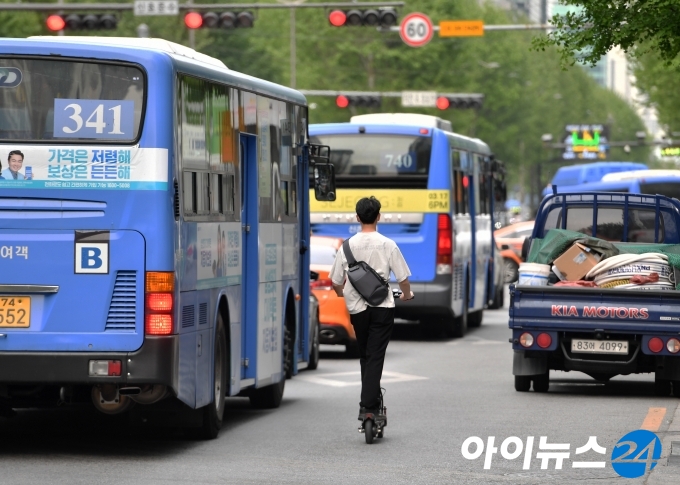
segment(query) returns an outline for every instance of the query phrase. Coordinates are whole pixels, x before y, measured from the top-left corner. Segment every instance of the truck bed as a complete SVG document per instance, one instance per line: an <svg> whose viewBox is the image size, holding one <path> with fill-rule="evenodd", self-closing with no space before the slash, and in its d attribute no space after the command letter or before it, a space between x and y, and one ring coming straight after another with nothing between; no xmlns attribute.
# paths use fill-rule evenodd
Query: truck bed
<svg viewBox="0 0 680 485"><path fill-rule="evenodd" d="M596 329L609 330L624 333L648 332L661 333L680 333L680 291L636 290L542 286L510 286L511 302L509 312L509 328L514 329L546 328L556 331L592 330Z"/></svg>

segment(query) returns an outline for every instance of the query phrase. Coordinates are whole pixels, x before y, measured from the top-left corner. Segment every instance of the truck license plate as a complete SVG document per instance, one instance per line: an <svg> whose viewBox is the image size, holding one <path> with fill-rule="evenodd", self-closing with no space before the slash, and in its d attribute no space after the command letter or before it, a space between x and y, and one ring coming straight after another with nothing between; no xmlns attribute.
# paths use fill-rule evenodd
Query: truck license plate
<svg viewBox="0 0 680 485"><path fill-rule="evenodd" d="M571 351L575 353L585 353L608 354L628 354L628 341L612 341L608 340L606 341L596 340L574 339L573 338L571 346Z"/></svg>

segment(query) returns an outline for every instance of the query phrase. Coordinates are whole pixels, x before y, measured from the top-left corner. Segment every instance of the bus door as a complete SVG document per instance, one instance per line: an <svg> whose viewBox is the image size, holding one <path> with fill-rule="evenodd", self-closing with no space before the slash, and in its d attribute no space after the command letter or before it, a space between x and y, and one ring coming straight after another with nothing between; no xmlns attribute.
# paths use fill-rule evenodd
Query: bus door
<svg viewBox="0 0 680 485"><path fill-rule="evenodd" d="M242 255L242 282L241 289L242 293L241 324L242 348L241 379L254 379L256 375L257 347L258 274L258 209L257 162L257 137L250 135L240 134L241 195Z"/></svg>
<svg viewBox="0 0 680 485"><path fill-rule="evenodd" d="M453 150L453 203L454 221L453 226L455 235L454 254L454 300L458 301L465 297L465 271L467 266L468 276L472 282L472 262L474 258L474 241L471 211L470 177L466 172L468 154L457 150ZM468 290L472 293L467 295L468 301L472 301L473 284Z"/></svg>

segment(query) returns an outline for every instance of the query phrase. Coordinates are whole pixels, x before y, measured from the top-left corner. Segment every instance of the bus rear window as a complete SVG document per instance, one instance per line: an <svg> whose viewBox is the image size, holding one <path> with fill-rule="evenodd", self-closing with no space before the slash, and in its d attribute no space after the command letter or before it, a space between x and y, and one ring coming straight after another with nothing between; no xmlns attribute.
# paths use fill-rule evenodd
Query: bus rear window
<svg viewBox="0 0 680 485"><path fill-rule="evenodd" d="M426 188L432 146L432 137L401 135L366 135L319 135L311 137L311 142L331 146L331 161L335 167L338 187L360 187L385 185L412 188Z"/></svg>
<svg viewBox="0 0 680 485"><path fill-rule="evenodd" d="M640 182L640 192L644 194L657 195L662 195L680 200L680 181L678 182L664 182L648 183Z"/></svg>
<svg viewBox="0 0 680 485"><path fill-rule="evenodd" d="M0 58L0 76L9 81L0 90L0 141L8 141L65 143L84 142L131 142L137 139L141 123L144 99L145 75L139 67L117 63L89 62L28 58Z"/></svg>

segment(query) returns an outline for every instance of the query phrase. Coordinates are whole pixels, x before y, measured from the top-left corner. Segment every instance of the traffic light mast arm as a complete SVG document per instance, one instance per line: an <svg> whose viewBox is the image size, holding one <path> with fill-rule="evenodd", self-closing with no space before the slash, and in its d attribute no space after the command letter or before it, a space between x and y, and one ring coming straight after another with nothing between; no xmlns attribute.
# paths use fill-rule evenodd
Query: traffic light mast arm
<svg viewBox="0 0 680 485"><path fill-rule="evenodd" d="M259 3L227 4L222 3L216 4L207 4L185 3L179 4L179 10L220 10L259 9L323 8L324 9L349 7L401 7L405 5L405 1L390 1L386 2L364 2L358 3L336 2L305 4L267 4ZM94 11L98 10L113 11L119 11L134 10L134 2L128 3L35 3L0 3L0 11L85 11Z"/></svg>

